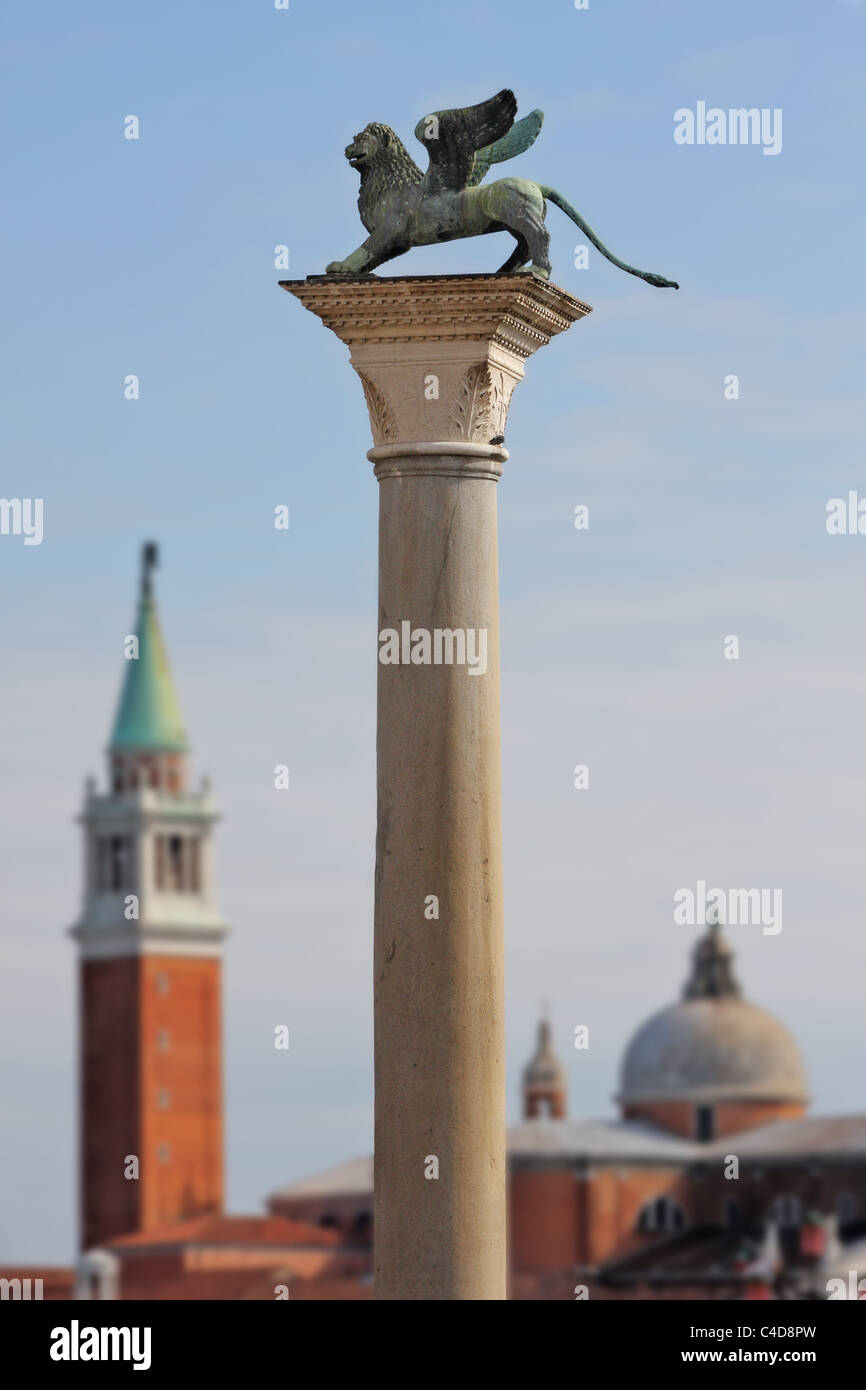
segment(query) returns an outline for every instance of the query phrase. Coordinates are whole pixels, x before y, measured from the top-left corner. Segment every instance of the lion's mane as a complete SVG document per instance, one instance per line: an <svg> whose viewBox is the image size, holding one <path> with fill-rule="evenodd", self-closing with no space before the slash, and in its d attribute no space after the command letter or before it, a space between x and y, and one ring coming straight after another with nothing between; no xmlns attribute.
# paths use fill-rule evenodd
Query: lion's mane
<svg viewBox="0 0 866 1390"><path fill-rule="evenodd" d="M362 221L369 231L372 225L366 216L389 191L422 182L423 175L403 143L390 126L373 121L364 129L378 139L378 148L375 159L361 169L361 182L358 205Z"/></svg>

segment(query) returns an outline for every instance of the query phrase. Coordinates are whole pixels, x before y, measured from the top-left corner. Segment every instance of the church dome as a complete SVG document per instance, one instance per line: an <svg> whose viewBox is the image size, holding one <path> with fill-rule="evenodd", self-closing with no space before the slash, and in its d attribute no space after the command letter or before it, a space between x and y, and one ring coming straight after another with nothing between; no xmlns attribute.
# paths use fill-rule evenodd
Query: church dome
<svg viewBox="0 0 866 1390"><path fill-rule="evenodd" d="M773 1015L743 999L731 968L732 951L715 924L695 947L694 964L682 1001L658 1012L640 1027L628 1045L622 1063L619 1100L624 1107L668 1100L710 1105L720 1102L765 1102L803 1106L808 1101L805 1068L799 1048L789 1031Z"/></svg>
<svg viewBox="0 0 866 1390"><path fill-rule="evenodd" d="M741 999L684 1001L657 1012L638 1030L627 1047L622 1067L620 1097L623 1103L672 1099L709 1103L718 1101L761 1100L806 1103L806 1073L800 1052L790 1032L771 1014Z"/></svg>

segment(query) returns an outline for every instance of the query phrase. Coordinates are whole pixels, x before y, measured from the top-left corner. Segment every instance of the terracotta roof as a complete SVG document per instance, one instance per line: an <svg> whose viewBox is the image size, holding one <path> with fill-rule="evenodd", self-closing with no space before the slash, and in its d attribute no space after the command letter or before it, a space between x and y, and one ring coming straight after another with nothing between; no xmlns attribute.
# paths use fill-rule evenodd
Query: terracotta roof
<svg viewBox="0 0 866 1390"><path fill-rule="evenodd" d="M216 1216L207 1215L118 1238L104 1243L106 1248L120 1250L161 1246L199 1245L214 1246L332 1247L341 1245L342 1238L336 1231L278 1216Z"/></svg>
<svg viewBox="0 0 866 1390"><path fill-rule="evenodd" d="M138 1285L123 1294L122 1298L134 1301L179 1301L183 1300L206 1301L237 1301L249 1296L249 1290L254 1284L262 1285L262 1271L236 1270L224 1271L192 1272L155 1283L143 1289ZM267 1297L274 1299L273 1283ZM281 1281L274 1279L274 1284Z"/></svg>
<svg viewBox="0 0 866 1390"><path fill-rule="evenodd" d="M275 1301L275 1289L278 1284L287 1284L290 1301L304 1300L337 1301L361 1300L372 1298L372 1283L360 1279L336 1278L319 1281L298 1279L294 1274L277 1266L270 1270L194 1272L158 1282L149 1288L136 1287L123 1296L133 1301Z"/></svg>

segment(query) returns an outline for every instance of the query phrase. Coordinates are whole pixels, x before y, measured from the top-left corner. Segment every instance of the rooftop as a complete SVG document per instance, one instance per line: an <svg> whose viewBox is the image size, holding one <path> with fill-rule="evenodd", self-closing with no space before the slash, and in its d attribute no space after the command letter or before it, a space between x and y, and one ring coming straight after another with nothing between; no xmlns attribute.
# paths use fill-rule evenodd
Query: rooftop
<svg viewBox="0 0 866 1390"><path fill-rule="evenodd" d="M808 1158L836 1159L866 1157L866 1114L850 1116L816 1116L772 1122L709 1142L680 1138L639 1120L604 1120L579 1122L546 1118L530 1120L509 1131L508 1154L514 1158L559 1158L646 1162L670 1161L683 1163L700 1162L719 1158L730 1152L735 1137L739 1160L771 1159L781 1161Z"/></svg>
<svg viewBox="0 0 866 1390"><path fill-rule="evenodd" d="M170 1224L148 1231L135 1233L106 1242L106 1248L117 1250L166 1248L192 1245L215 1247L332 1247L341 1245L341 1238L337 1232L314 1225L275 1216L216 1216L206 1215Z"/></svg>
<svg viewBox="0 0 866 1390"><path fill-rule="evenodd" d="M508 1157L518 1160L590 1160L619 1162L687 1164L721 1158L731 1151L732 1135L708 1143L681 1138L639 1120L606 1119L578 1121L545 1117L528 1120L508 1130ZM827 1160L866 1157L866 1114L847 1116L817 1116L770 1123L736 1134L736 1151L741 1161L770 1159L781 1161L813 1157ZM279 1189L270 1199L361 1195L373 1192L373 1159L365 1156Z"/></svg>
<svg viewBox="0 0 866 1390"><path fill-rule="evenodd" d="M354 1159L335 1167L290 1184L274 1193L269 1200L285 1197L298 1198L324 1196L337 1194L350 1195L371 1193L373 1189L373 1156L367 1156Z"/></svg>

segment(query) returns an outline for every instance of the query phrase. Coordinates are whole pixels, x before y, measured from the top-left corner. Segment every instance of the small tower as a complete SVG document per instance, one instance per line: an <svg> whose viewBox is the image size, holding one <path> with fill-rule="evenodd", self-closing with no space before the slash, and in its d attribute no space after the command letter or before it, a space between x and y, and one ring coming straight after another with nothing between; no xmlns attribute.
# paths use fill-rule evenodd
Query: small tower
<svg viewBox="0 0 866 1390"><path fill-rule="evenodd" d="M551 1024L545 1016L539 1023L536 1052L523 1072L523 1114L525 1119L545 1117L557 1119L565 1118L567 1106L567 1080L565 1072L553 1048Z"/></svg>
<svg viewBox="0 0 866 1390"><path fill-rule="evenodd" d="M188 747L151 591L157 547L145 545L134 642L126 638L127 669L108 753L108 791L100 793L89 779L82 816L85 852L83 910L71 933L78 943L80 959L80 1140L81 1244L85 1251L112 1237L150 1229L195 1214L221 1211L223 1203L221 1020L221 950L227 929L214 900L211 833L217 817L206 781L197 792L188 788Z"/></svg>

